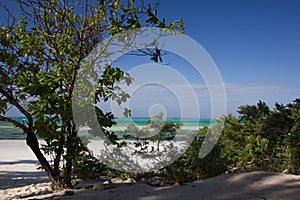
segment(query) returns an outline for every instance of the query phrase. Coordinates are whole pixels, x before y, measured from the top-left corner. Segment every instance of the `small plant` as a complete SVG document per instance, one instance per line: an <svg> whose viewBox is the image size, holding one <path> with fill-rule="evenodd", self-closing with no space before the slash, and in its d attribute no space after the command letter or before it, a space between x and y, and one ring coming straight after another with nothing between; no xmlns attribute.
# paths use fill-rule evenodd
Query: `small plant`
<svg viewBox="0 0 300 200"><path fill-rule="evenodd" d="M98 178L102 175L105 175L106 171L108 168L96 158L90 154L88 153L84 153L80 156L80 160L74 165L73 170L75 171L73 171L75 178L82 179L93 179Z"/></svg>
<svg viewBox="0 0 300 200"><path fill-rule="evenodd" d="M128 139L135 140L134 145L135 143L135 148L140 148L137 152L148 152L155 151L153 145L149 151L149 141L157 142L156 149L158 152L160 149L160 145L161 141L170 141L174 139L177 133L177 132L183 124L181 122L175 123L173 122L175 121L166 122L168 121L163 120L163 113L161 112L155 116L153 120L148 120L147 125L146 123L147 126L140 129L135 125L133 124L128 125L125 131L124 138L124 139Z"/></svg>

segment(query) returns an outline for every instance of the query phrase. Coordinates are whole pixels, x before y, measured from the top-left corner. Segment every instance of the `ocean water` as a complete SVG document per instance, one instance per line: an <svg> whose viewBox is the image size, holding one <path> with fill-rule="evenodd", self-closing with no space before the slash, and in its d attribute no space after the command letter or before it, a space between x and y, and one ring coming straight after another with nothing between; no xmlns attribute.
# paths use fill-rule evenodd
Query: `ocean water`
<svg viewBox="0 0 300 200"><path fill-rule="evenodd" d="M182 122L183 123L183 127L179 130L178 134L183 134L189 132L193 132L206 125L213 124L214 122L213 120L207 119L182 119L174 118L172 119L167 119L166 121ZM27 137L26 136L21 129L16 127L11 124L6 122L0 121L0 140L15 140L24 139ZM122 135L124 133L124 129L131 123L135 123L136 125L141 127L145 126L147 122L150 119L146 118L137 118L131 119L126 118L122 119L117 119L113 120L118 123L109 129L114 132L118 135ZM12 118L15 120L22 123L26 123L26 120L23 118Z"/></svg>
<svg viewBox="0 0 300 200"><path fill-rule="evenodd" d="M0 140L9 140L14 139L16 140L21 139L25 139L26 137L26 136L21 129L14 126L9 123L1 121L0 122Z"/></svg>

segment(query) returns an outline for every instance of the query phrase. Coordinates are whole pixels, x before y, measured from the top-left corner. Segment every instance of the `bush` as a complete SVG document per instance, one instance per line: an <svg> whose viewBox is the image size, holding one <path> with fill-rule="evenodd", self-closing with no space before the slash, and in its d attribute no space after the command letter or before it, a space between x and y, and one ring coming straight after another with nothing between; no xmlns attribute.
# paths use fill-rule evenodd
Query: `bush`
<svg viewBox="0 0 300 200"><path fill-rule="evenodd" d="M199 130L195 139L191 145L184 154L179 159L169 166L164 168L161 172L167 177L181 184L199 179L207 178L229 172L269 171L280 172L287 170L292 173L296 174L300 174L300 99L296 99L293 104L284 105L276 103L273 111L264 103L259 101L257 105L239 107L238 112L241 115L237 118L230 114L225 117L225 122L222 134L212 151L204 158L200 159L198 156L199 150L207 132L207 127Z"/></svg>
<svg viewBox="0 0 300 200"><path fill-rule="evenodd" d="M97 159L90 154L88 153L84 153L81 157L80 155L80 160L74 165L73 170L73 171L75 178L82 179L92 179L99 178L100 176L105 174L108 168Z"/></svg>
<svg viewBox="0 0 300 200"><path fill-rule="evenodd" d="M203 179L215 176L221 174L225 171L225 166L222 164L224 163L220 157L220 147L221 149L220 142L216 144L211 152L204 158L199 158L199 151L203 142L206 132L207 134L208 127L204 127L198 131L196 135L194 140L186 151L180 158L170 165L166 167L162 170L162 173L169 178L180 184L184 184L184 183L193 181L199 179Z"/></svg>
<svg viewBox="0 0 300 200"><path fill-rule="evenodd" d="M238 112L240 117L235 117L230 114L225 117L225 123L220 137L217 143L209 154L203 158L199 158L199 151L204 140L205 136L208 131L208 127L204 127L197 132L193 141L190 146L180 158L170 165L154 173L140 174L136 177L137 181L143 178L151 179L155 176L160 176L166 182L175 182L182 184L199 179L203 179L219 175L228 172L269 171L280 172L287 169L292 173L296 174L300 174L300 99L296 99L292 104L285 105L279 104L275 104L275 109L271 110L266 104L260 101L257 105L249 106L240 106ZM94 178L105 173L125 179L131 175L107 168L94 158L86 155L82 157L76 168L75 173L78 178ZM216 124L213 128L221 128Z"/></svg>

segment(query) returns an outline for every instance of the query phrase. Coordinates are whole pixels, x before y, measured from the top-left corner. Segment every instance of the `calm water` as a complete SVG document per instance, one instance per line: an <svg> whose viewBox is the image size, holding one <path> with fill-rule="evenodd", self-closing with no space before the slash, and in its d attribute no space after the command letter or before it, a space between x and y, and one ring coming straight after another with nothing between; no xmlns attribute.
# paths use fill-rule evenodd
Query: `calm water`
<svg viewBox="0 0 300 200"><path fill-rule="evenodd" d="M10 140L25 139L26 137L22 130L6 122L0 121L0 140ZM207 119L196 120L198 119L167 119L167 121L182 122L183 126L182 131L194 131L198 129L198 127L205 126L203 125L208 125L211 123L215 123L211 120ZM141 126L146 124L149 119L147 118L137 118L133 119L117 119L113 120L118 124L110 129L118 134L121 134L124 127L131 123L134 123ZM24 123L27 121L23 118L12 118L19 122Z"/></svg>

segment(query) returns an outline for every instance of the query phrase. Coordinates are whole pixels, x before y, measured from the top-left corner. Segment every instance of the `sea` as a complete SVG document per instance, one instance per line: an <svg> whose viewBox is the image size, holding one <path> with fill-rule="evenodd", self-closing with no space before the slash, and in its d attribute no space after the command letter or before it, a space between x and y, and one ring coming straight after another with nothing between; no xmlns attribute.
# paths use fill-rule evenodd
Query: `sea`
<svg viewBox="0 0 300 200"><path fill-rule="evenodd" d="M214 120L208 119L186 119L172 118L168 118L170 119L166 119L166 121L182 122L183 125L177 134L184 134L194 132L198 130L200 128L207 125L214 124L215 122ZM18 140L25 139L26 135L20 128L16 127L9 123L8 122L0 121L0 140ZM124 134L124 130L129 124L133 123L138 126L142 127L145 126L149 118L123 118L121 119L114 119L115 123L117 124L112 126L109 130L114 132L118 135L120 135ZM11 118L17 121L22 123L26 123L26 119L21 117L14 117L16 118Z"/></svg>

